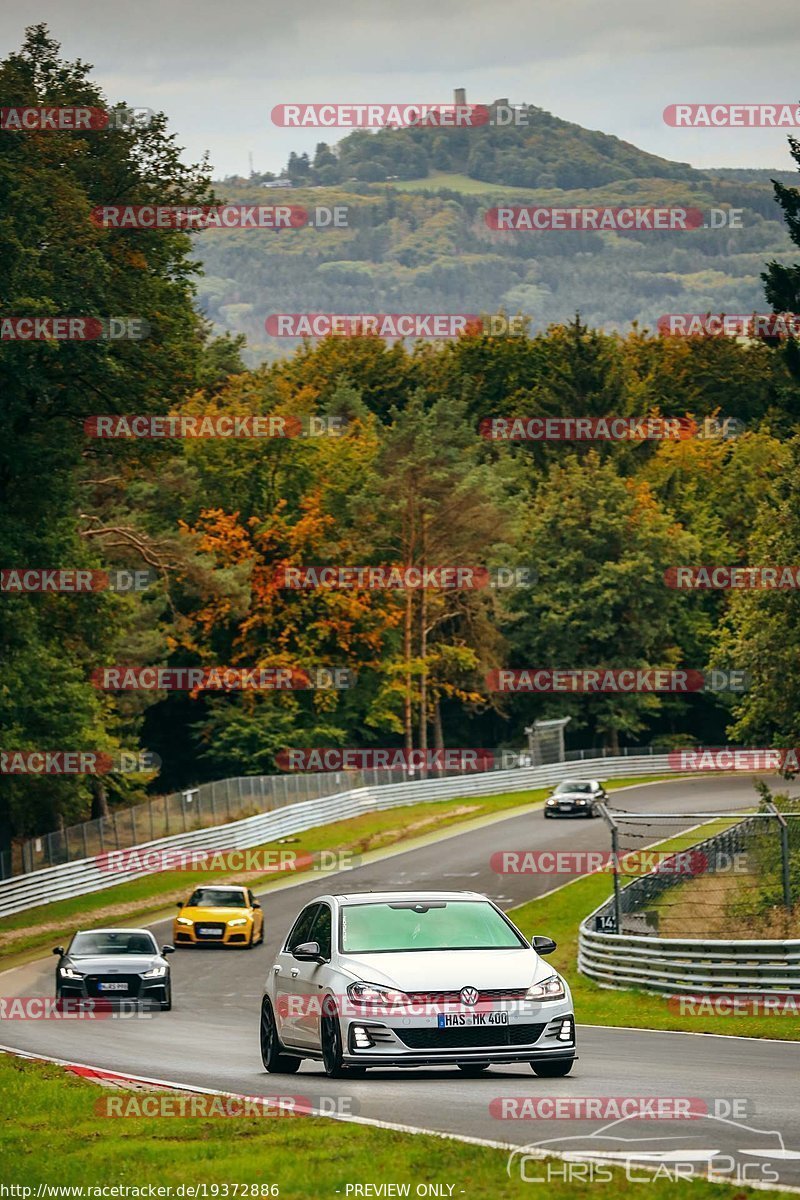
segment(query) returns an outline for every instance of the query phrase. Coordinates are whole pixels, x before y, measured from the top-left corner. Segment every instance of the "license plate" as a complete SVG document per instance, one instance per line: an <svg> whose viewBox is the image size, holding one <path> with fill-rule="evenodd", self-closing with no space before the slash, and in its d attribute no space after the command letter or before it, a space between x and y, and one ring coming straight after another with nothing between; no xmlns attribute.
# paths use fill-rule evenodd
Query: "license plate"
<svg viewBox="0 0 800 1200"><path fill-rule="evenodd" d="M501 1012L473 1013L460 1013L438 1014L438 1028L486 1026L509 1025L509 1012L502 1011Z"/></svg>
<svg viewBox="0 0 800 1200"><path fill-rule="evenodd" d="M559 810L571 810L573 806L568 802L566 803L559 803Z"/></svg>
<svg viewBox="0 0 800 1200"><path fill-rule="evenodd" d="M128 991L128 984L125 982L100 982L98 986L100 991Z"/></svg>
<svg viewBox="0 0 800 1200"><path fill-rule="evenodd" d="M203 935L219 936L221 935L219 930L215 928L203 927L198 927L198 932Z"/></svg>

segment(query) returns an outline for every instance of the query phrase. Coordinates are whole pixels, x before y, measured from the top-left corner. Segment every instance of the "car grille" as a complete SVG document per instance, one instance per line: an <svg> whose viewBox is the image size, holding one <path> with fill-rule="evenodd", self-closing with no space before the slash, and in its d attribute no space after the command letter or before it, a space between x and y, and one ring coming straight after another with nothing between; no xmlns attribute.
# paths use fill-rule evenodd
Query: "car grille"
<svg viewBox="0 0 800 1200"><path fill-rule="evenodd" d="M527 1023L505 1026L475 1027L408 1029L395 1030L398 1037L410 1048L424 1050L490 1047L496 1048L513 1047L531 1044L537 1041L545 1027L543 1023Z"/></svg>
<svg viewBox="0 0 800 1200"><path fill-rule="evenodd" d="M463 1006L460 990L449 991L413 992L406 993L413 1004L458 1004ZM527 993L525 988L517 988L515 989L486 989L480 990L476 1004L484 1004L496 1001L523 1001Z"/></svg>
<svg viewBox="0 0 800 1200"><path fill-rule="evenodd" d="M197 939L208 940L223 938L227 926L223 923L203 922L201 926L195 925L195 936Z"/></svg>
<svg viewBox="0 0 800 1200"><path fill-rule="evenodd" d="M139 975L117 974L99 975L87 975L85 979L88 997L105 999L138 997L140 989L141 980ZM99 983L127 983L127 990L106 992L100 989Z"/></svg>

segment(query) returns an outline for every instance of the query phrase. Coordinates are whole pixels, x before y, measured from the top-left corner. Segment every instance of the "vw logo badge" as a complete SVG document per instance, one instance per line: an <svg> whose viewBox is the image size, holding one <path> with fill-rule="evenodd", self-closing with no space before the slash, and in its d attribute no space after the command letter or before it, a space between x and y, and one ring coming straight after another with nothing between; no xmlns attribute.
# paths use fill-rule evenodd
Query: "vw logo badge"
<svg viewBox="0 0 800 1200"><path fill-rule="evenodd" d="M462 989L460 993L460 996L462 1003L469 1006L474 1006L477 1002L479 993L476 988L470 986Z"/></svg>

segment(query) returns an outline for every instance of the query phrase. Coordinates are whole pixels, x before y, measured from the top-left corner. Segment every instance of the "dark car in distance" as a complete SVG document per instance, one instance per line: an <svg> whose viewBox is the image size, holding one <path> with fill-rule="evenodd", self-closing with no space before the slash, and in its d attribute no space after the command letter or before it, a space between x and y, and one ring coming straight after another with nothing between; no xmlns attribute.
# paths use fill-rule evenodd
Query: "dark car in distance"
<svg viewBox="0 0 800 1200"><path fill-rule="evenodd" d="M598 816L597 804L607 801L607 795L599 780L566 780L559 783L545 803L544 818L559 816L578 816L590 818Z"/></svg>

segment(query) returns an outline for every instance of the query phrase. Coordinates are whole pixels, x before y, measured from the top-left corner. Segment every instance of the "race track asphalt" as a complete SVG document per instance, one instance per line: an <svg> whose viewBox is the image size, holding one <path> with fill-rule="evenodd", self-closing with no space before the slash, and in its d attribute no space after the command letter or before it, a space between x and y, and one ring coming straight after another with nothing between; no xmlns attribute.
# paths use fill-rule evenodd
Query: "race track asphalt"
<svg viewBox="0 0 800 1200"><path fill-rule="evenodd" d="M538 812L506 817L468 832L453 831L426 845L396 850L326 880L310 878L263 893L266 943L252 950L184 949L173 955L173 1011L120 1020L1 1020L0 1045L124 1073L253 1096L284 1094L305 1097L313 1107L337 1107L340 1113L518 1146L546 1142L556 1151L634 1153L632 1139L673 1138L671 1143L644 1141L635 1147L635 1162L659 1162L664 1152L698 1161L712 1151L722 1176L771 1184L777 1171L782 1184L800 1188L800 1043L582 1026L577 1011L579 1060L567 1079L537 1079L526 1065L498 1067L473 1080L452 1068L371 1071L362 1079L327 1080L319 1063L306 1061L295 1076L269 1076L262 1069L258 1046L258 1016L263 984L275 951L300 907L317 894L375 889L443 888L482 891L506 909L567 882L570 877L547 875L497 875L489 864L493 852L511 849L608 850L608 831L602 821L546 820ZM598 1097L696 1097L705 1101L711 1115L698 1121L625 1121L599 1141L596 1132L606 1121L498 1119L493 1101L505 1097ZM659 813L721 812L753 804L752 779L724 776L639 785L610 793L612 808ZM50 957L0 974L0 996L52 996L55 960ZM660 820L647 825L645 842L652 842L697 823L687 816L683 822ZM745 1102L746 1120L730 1120L729 1102ZM171 923L152 925L159 942L171 941ZM784 781L768 780L771 785L786 790ZM65 942L72 929L52 941Z"/></svg>

